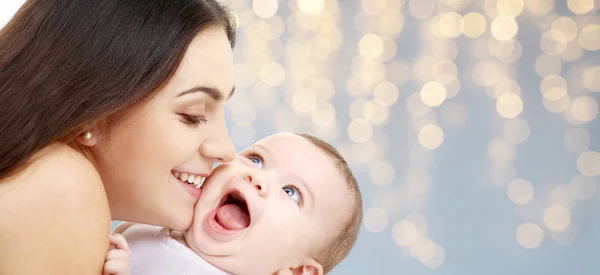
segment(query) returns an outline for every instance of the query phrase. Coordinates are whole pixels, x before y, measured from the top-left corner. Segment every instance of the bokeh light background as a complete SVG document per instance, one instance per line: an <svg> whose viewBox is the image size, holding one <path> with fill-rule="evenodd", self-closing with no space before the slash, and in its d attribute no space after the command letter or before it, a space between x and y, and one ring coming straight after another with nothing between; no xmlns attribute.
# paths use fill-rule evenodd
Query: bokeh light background
<svg viewBox="0 0 600 275"><path fill-rule="evenodd" d="M333 143L351 163L363 191L365 216L358 243L349 258L331 274L596 274L600 268L600 191L600 123L598 118L600 93L600 0L229 0L224 2L235 11L238 24L238 41L235 51L235 71L237 91L228 108L228 122L233 141L239 150L265 136L281 131L308 132ZM21 4L23 0L3 0L0 4L0 25L4 24Z"/></svg>

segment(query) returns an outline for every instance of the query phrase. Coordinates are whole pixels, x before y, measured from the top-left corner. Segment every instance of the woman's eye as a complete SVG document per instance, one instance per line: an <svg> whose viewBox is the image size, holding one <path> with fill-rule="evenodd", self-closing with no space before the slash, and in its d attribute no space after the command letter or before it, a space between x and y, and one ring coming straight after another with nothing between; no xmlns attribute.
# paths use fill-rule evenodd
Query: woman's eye
<svg viewBox="0 0 600 275"><path fill-rule="evenodd" d="M300 205L302 202L302 198L300 192L295 187L291 186L287 186L282 188L291 199L293 199L296 203Z"/></svg>
<svg viewBox="0 0 600 275"><path fill-rule="evenodd" d="M195 126L203 124L207 122L207 118L203 115L197 116L188 115L184 114L180 114L180 115L182 118L184 123L186 124Z"/></svg>

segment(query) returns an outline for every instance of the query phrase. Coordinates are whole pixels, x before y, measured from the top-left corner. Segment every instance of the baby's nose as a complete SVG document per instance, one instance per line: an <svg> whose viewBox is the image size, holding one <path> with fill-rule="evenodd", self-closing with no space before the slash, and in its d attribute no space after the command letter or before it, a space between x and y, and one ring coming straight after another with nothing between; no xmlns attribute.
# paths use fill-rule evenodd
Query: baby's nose
<svg viewBox="0 0 600 275"><path fill-rule="evenodd" d="M261 196L263 196L267 193L266 186L266 185L259 175L257 174L248 173L245 177L245 179L248 183L252 184Z"/></svg>

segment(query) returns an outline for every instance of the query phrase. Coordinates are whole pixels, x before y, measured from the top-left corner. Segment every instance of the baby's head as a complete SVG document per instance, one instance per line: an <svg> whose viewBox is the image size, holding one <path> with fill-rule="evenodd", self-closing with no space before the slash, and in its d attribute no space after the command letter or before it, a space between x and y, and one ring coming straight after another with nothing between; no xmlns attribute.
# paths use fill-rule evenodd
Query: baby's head
<svg viewBox="0 0 600 275"><path fill-rule="evenodd" d="M196 206L194 220L185 237L189 246L207 261L229 272L242 275L285 274L321 275L327 273L348 255L357 238L362 218L362 200L356 181L344 159L332 146L317 138L303 134L279 133L263 139L241 152L235 161L218 166L203 185L202 194Z"/></svg>

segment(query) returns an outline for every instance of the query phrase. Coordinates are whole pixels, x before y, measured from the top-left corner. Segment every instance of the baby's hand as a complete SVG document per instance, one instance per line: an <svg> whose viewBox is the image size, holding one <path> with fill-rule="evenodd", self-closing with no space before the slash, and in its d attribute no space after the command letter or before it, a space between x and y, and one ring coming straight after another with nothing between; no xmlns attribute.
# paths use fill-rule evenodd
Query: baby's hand
<svg viewBox="0 0 600 275"><path fill-rule="evenodd" d="M110 249L107 254L105 263L103 269L103 275L130 275L129 264L129 258L130 250L127 242L123 236L119 234L114 233L109 236L110 244L115 247Z"/></svg>

